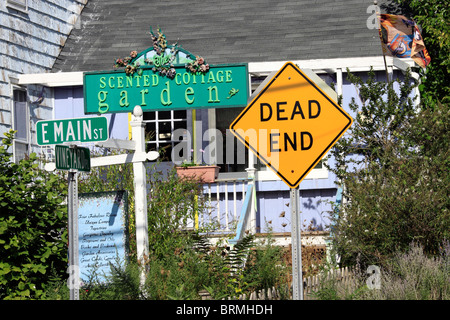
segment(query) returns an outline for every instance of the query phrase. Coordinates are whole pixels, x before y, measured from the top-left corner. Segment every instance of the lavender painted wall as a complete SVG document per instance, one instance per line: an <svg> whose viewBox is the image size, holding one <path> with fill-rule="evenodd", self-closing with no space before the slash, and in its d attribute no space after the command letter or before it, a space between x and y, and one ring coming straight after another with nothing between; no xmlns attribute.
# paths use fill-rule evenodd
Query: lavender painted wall
<svg viewBox="0 0 450 320"><path fill-rule="evenodd" d="M83 89L80 85L76 87L59 87L54 89L54 119L76 118L93 116L84 114L84 108ZM128 118L128 114L123 113L121 114L106 114L104 115L107 119L109 127L109 137L115 139L129 140Z"/></svg>

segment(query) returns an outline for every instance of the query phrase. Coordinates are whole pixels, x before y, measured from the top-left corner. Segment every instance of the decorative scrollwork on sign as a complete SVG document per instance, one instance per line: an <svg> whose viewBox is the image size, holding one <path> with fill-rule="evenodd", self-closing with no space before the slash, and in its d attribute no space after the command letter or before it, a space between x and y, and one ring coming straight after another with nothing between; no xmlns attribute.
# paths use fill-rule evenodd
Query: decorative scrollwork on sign
<svg viewBox="0 0 450 320"><path fill-rule="evenodd" d="M150 32L153 44L152 50L153 48L154 55L144 60L144 65L135 60L142 55L137 53L137 51L131 51L129 56L122 58L116 59L114 66L115 68L124 67L126 75L131 76L135 74L141 75L142 71L141 67L146 66L153 66L152 68L153 72L158 73L162 76L172 79L176 76L176 70L173 63L177 57L180 47L177 42L168 47L166 37L162 32L160 28L157 29L157 35L153 31L151 26L150 28ZM205 63L205 58L197 56L194 61L185 64L185 68L192 73L205 73L209 71L209 64ZM166 52L168 48L170 48L170 52Z"/></svg>

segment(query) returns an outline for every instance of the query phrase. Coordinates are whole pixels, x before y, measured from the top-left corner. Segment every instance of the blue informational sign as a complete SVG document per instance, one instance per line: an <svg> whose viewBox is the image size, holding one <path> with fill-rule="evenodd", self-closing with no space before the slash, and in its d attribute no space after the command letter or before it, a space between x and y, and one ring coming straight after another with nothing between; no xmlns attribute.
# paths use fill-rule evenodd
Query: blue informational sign
<svg viewBox="0 0 450 320"><path fill-rule="evenodd" d="M107 280L107 276L110 272L110 264L122 263L127 259L128 245L128 234L127 195L127 191L115 191L111 192L85 193L79 194L78 215L79 249L79 256L80 278L85 283L97 276L96 280L103 282Z"/></svg>

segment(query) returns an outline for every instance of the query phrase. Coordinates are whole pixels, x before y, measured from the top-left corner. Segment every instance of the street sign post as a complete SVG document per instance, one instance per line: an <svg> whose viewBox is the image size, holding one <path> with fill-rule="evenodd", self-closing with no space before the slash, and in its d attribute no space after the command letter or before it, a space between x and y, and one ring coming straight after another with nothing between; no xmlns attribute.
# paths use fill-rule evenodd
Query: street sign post
<svg viewBox="0 0 450 320"><path fill-rule="evenodd" d="M90 159L90 152L89 148L81 147L76 146L72 147L60 145L56 145L55 147L56 165L56 169L65 170L70 170L72 169L80 171L89 172L91 168Z"/></svg>
<svg viewBox="0 0 450 320"><path fill-rule="evenodd" d="M255 96L243 111L230 125L231 132L243 143L256 154L258 158L270 168L291 188L290 199L292 229L291 233L292 249L293 288L293 300L303 300L303 285L301 253L300 195L299 184L316 165L351 125L353 120L333 99L301 70L291 62L286 62L283 67L257 89Z"/></svg>
<svg viewBox="0 0 450 320"><path fill-rule="evenodd" d="M79 272L78 237L78 196L77 171L81 171L90 172L90 153L89 148L85 148L74 145L71 146L55 145L56 169L68 170L68 218L69 240L69 266L68 271L69 275L68 284L70 291L70 300L79 300L80 277Z"/></svg>
<svg viewBox="0 0 450 320"><path fill-rule="evenodd" d="M37 144L42 146L44 145L61 144L67 142L89 142L104 141L108 139L108 126L106 117L101 117L92 117L67 119L47 120L38 121L36 124L37 140Z"/></svg>
<svg viewBox="0 0 450 320"><path fill-rule="evenodd" d="M68 269L69 277L67 282L70 292L70 300L79 300L80 279L79 270L78 223L78 189L77 172L74 170L70 170L68 174L68 222L69 244L69 265Z"/></svg>

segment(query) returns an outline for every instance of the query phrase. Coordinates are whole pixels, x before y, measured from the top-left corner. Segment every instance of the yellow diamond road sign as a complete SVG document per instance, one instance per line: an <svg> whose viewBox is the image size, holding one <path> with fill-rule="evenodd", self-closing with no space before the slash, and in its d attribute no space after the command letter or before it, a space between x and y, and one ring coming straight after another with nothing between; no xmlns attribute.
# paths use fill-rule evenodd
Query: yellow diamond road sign
<svg viewBox="0 0 450 320"><path fill-rule="evenodd" d="M348 114L299 68L291 62L287 62L262 88L230 126L232 133L243 143L257 155L259 159L273 170L290 188L296 188L301 182L352 124L353 120Z"/></svg>

